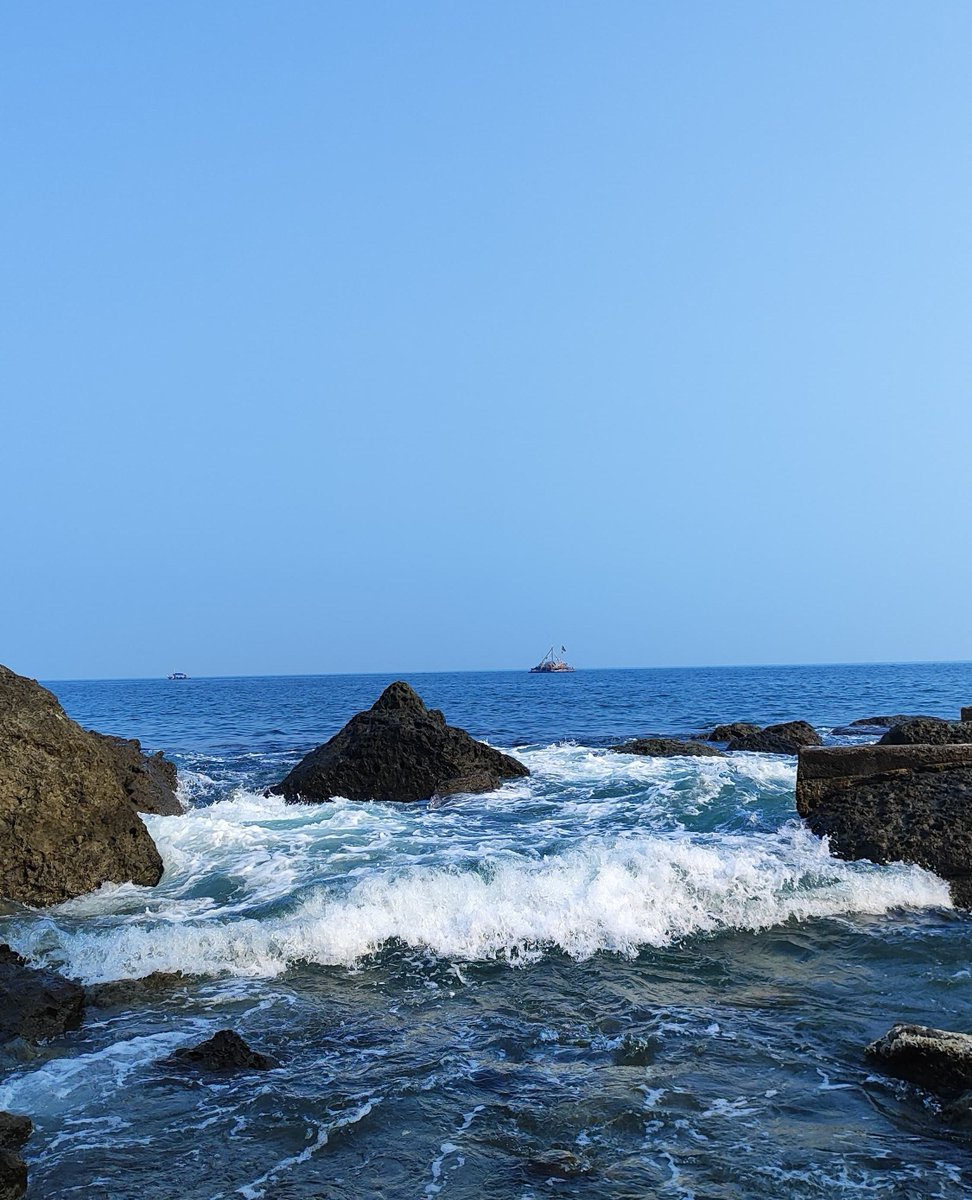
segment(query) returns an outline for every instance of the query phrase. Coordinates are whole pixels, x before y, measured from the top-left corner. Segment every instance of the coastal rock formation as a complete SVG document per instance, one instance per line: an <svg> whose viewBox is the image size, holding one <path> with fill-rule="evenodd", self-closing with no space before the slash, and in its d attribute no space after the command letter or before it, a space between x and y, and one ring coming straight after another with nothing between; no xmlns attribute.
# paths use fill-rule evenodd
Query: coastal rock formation
<svg viewBox="0 0 972 1200"><path fill-rule="evenodd" d="M91 735L99 740L114 761L115 769L123 789L137 812L161 815L179 815L184 811L177 797L177 769L160 751L150 756L143 752L139 741L89 731Z"/></svg>
<svg viewBox="0 0 972 1200"><path fill-rule="evenodd" d="M116 756L98 736L89 733L67 717L54 695L36 683L0 666L0 896L33 905L53 904L90 891L107 881L155 885L163 872L161 857L120 781Z"/></svg>
<svg viewBox="0 0 972 1200"><path fill-rule="evenodd" d="M267 1070L279 1065L274 1058L252 1050L238 1034L228 1029L220 1030L208 1040L193 1047L178 1049L165 1061L164 1065L208 1071L226 1071L242 1069Z"/></svg>
<svg viewBox="0 0 972 1200"><path fill-rule="evenodd" d="M410 686L400 681L388 686L372 708L353 717L333 738L307 755L272 791L290 801L318 802L339 796L354 800L413 801L445 796L456 791L492 791L503 779L530 775L526 767L517 760L473 739L463 730L447 725L441 711L428 709Z"/></svg>
<svg viewBox="0 0 972 1200"><path fill-rule="evenodd" d="M18 1200L25 1194L27 1187L27 1170L26 1165L18 1152L30 1137L33 1128L32 1123L28 1117L0 1111L0 1200Z"/></svg>
<svg viewBox="0 0 972 1200"><path fill-rule="evenodd" d="M797 809L817 835L829 836L832 853L846 859L865 859L878 863L908 861L930 869L950 882L954 903L972 908L972 744L937 744L902 745L878 744L852 747L808 748L800 752L796 789Z"/></svg>
<svg viewBox="0 0 972 1200"><path fill-rule="evenodd" d="M180 971L172 972L158 971L138 979L116 980L88 986L85 990L85 999L87 1003L101 1008L134 1007L168 995L189 984L193 976L184 974Z"/></svg>
<svg viewBox="0 0 972 1200"><path fill-rule="evenodd" d="M943 719L919 714L894 714L860 718L843 725L834 727L831 732L838 735L872 735L879 730L887 730L893 726L916 720L935 721Z"/></svg>
<svg viewBox="0 0 972 1200"><path fill-rule="evenodd" d="M84 1009L84 993L81 986L51 970L31 968L25 959L6 945L0 945L0 1044L19 1038L29 1041L45 1040L80 1026Z"/></svg>
<svg viewBox="0 0 972 1200"><path fill-rule="evenodd" d="M880 738L880 744L887 745L948 744L960 744L972 742L972 722L952 722L936 718L918 717L894 725Z"/></svg>
<svg viewBox="0 0 972 1200"><path fill-rule="evenodd" d="M655 757L693 756L708 757L727 757L723 752L703 742L695 741L685 741L669 738L640 738L609 748L616 752Z"/></svg>
<svg viewBox="0 0 972 1200"><path fill-rule="evenodd" d="M734 736L728 740L726 748L731 751L752 751L770 753L796 755L801 748L809 746L820 746L822 741L814 728L807 722L799 720L768 726L756 732Z"/></svg>
<svg viewBox="0 0 972 1200"><path fill-rule="evenodd" d="M972 1035L917 1025L899 1023L894 1025L884 1036L865 1047L866 1056L877 1063L886 1074L909 1081L947 1099L953 1099L972 1088Z"/></svg>
<svg viewBox="0 0 972 1200"><path fill-rule="evenodd" d="M733 722L716 726L710 733L702 736L702 740L713 742L728 742L733 739L755 735L761 733L761 727L756 724L745 722Z"/></svg>

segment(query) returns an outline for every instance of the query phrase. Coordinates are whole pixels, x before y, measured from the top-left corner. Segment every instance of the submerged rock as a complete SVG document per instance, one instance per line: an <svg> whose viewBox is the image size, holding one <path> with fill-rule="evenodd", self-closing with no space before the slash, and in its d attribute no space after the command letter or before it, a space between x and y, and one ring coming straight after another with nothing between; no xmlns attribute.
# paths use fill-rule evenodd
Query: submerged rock
<svg viewBox="0 0 972 1200"><path fill-rule="evenodd" d="M745 722L733 722L716 726L709 734L703 735L702 740L713 742L728 742L735 738L750 736L761 733L761 727L756 724Z"/></svg>
<svg viewBox="0 0 972 1200"><path fill-rule="evenodd" d="M238 1034L228 1028L219 1031L208 1040L193 1047L176 1050L168 1059L164 1060L165 1065L209 1071L226 1071L242 1069L264 1070L273 1068L279 1065L273 1057L252 1050Z"/></svg>
<svg viewBox="0 0 972 1200"><path fill-rule="evenodd" d="M725 753L700 741L686 741L668 738L640 738L618 745L610 747L612 751L637 755L666 757L683 756L726 757Z"/></svg>
<svg viewBox="0 0 972 1200"><path fill-rule="evenodd" d="M32 905L50 905L93 890L106 882L154 885L162 875L162 860L146 828L136 812L120 780L116 755L98 738L68 718L55 697L37 683L0 666L0 896Z"/></svg>
<svg viewBox="0 0 972 1200"><path fill-rule="evenodd" d="M911 1082L947 1099L953 1099L972 1088L972 1035L918 1025L900 1023L894 1025L884 1036L869 1044L865 1051L866 1056L877 1063L885 1073Z"/></svg>
<svg viewBox="0 0 972 1200"><path fill-rule="evenodd" d="M796 755L802 747L822 745L822 740L813 727L805 721L799 720L768 726L756 732L731 737L726 744L729 751L749 751Z"/></svg>
<svg viewBox="0 0 972 1200"><path fill-rule="evenodd" d="M194 977L178 972L154 972L140 979L118 980L92 985L84 989L87 1003L102 1008L123 1007L127 1008L143 1004L157 997L164 996L189 983Z"/></svg>
<svg viewBox="0 0 972 1200"><path fill-rule="evenodd" d="M446 796L457 791L487 791L498 787L502 779L529 775L528 769L517 760L473 739L463 730L447 725L441 711L428 709L410 686L400 681L388 686L372 708L353 717L333 738L307 755L272 791L290 801L318 802L339 796L351 799L407 802Z"/></svg>
<svg viewBox="0 0 972 1200"><path fill-rule="evenodd" d="M80 985L50 970L30 967L25 959L6 945L0 945L0 1044L19 1038L32 1042L48 1039L80 1025L84 1009L84 992Z"/></svg>
<svg viewBox="0 0 972 1200"><path fill-rule="evenodd" d="M932 745L972 743L972 722L951 722L937 718L917 717L892 726L880 739L881 745Z"/></svg>
<svg viewBox="0 0 972 1200"><path fill-rule="evenodd" d="M123 789L137 812L161 815L179 815L184 811L177 795L177 768L160 751L150 756L144 752L138 739L128 739L90 731L91 735L99 740L113 759L118 777Z"/></svg>
<svg viewBox="0 0 972 1200"><path fill-rule="evenodd" d="M865 859L878 863L907 860L931 870L949 881L954 903L972 908L972 744L878 745L805 749L800 753L796 789L797 810L817 835L829 836L832 853L846 859Z"/></svg>

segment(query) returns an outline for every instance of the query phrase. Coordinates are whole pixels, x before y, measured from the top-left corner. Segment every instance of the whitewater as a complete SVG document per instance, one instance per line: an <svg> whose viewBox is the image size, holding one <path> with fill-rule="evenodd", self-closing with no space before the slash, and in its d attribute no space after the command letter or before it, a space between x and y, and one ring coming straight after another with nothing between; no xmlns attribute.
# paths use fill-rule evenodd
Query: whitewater
<svg viewBox="0 0 972 1200"><path fill-rule="evenodd" d="M487 1196L956 1196L971 1194L972 1156L962 1131L945 1131L908 1087L871 1075L859 1051L896 1019L963 1028L972 1026L972 960L967 918L952 908L945 883L915 866L841 862L794 814L795 759L769 755L642 759L607 748L623 736L694 732L719 720L808 718L833 742L832 727L872 711L953 711L972 694L972 667L911 666L695 672L589 672L539 679L510 674L411 677L426 702L529 766L531 777L436 805L335 802L293 806L263 791L305 752L379 694L384 677L52 684L71 717L167 751L179 765L183 815L145 818L166 865L159 887L112 886L45 911L8 907L0 917L0 941L87 984L181 972L181 978L127 1006L91 1008L83 1029L4 1069L0 1108L31 1113L38 1131L29 1148L33 1197ZM268 1075L186 1082L160 1065L169 1053L228 1025L282 1064Z"/></svg>

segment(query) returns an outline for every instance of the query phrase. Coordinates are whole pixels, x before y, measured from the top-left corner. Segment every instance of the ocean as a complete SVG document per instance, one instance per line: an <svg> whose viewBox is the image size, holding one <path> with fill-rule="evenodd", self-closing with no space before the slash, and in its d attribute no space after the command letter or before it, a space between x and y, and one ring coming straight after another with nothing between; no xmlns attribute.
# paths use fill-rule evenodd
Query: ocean
<svg viewBox="0 0 972 1200"><path fill-rule="evenodd" d="M628 736L695 733L723 721L808 719L833 743L832 728L868 714L911 712L953 717L972 700L972 663L719 669L419 674L404 677L452 723L523 759L533 774L490 793L431 806L344 802L289 806L263 790L377 696L394 675L48 683L71 716L86 726L139 739L178 763L184 815L145 818L166 862L159 887L111 886L48 910L0 909L0 941L89 984L182 970L188 979L129 1008L90 1009L84 1026L10 1066L0 1078L0 1108L30 1114L37 1130L27 1148L32 1200L308 1200L312 1198L540 1198L955 1198L972 1196L972 1133L944 1125L924 1094L872 1072L861 1051L897 1020L972 1030L972 926L938 878L913 866L838 862L795 816L795 759L754 753L719 759L644 759L607 749ZM161 1060L229 1026L280 1067L217 1078L174 1074Z"/></svg>

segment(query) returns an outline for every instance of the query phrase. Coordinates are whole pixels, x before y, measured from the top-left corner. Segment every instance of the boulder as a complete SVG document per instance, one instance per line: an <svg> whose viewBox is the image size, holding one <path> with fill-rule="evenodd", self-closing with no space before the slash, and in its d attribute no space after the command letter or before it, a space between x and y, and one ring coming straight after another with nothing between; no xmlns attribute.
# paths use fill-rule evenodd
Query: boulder
<svg viewBox="0 0 972 1200"><path fill-rule="evenodd" d="M33 1130L32 1122L27 1116L0 1111L0 1149L16 1150L22 1147L30 1137Z"/></svg>
<svg viewBox="0 0 972 1200"><path fill-rule="evenodd" d="M160 751L150 756L143 752L139 741L89 731L105 748L114 761L120 783L136 811L159 815L179 815L184 811L177 795L177 768Z"/></svg>
<svg viewBox="0 0 972 1200"><path fill-rule="evenodd" d="M32 905L50 905L93 890L105 882L155 885L163 873L161 857L120 781L116 757L99 737L92 735L68 718L55 697L37 683L0 666L0 896Z"/></svg>
<svg viewBox="0 0 972 1200"><path fill-rule="evenodd" d="M86 1002L100 1008L131 1008L168 995L180 988L184 988L194 977L178 972L154 972L140 979L118 980L92 985L84 989Z"/></svg>
<svg viewBox="0 0 972 1200"><path fill-rule="evenodd" d="M886 1034L866 1047L865 1054L886 1074L909 1081L947 1099L954 1099L972 1088L972 1035L923 1026L899 1023L894 1025Z"/></svg>
<svg viewBox="0 0 972 1200"><path fill-rule="evenodd" d="M936 744L901 745L877 744L853 747L807 748L800 751L796 789L796 808L817 835L829 836L832 853L846 859L865 859L879 863L909 861L930 869L950 882L954 903L972 908L972 744Z"/></svg>
<svg viewBox="0 0 972 1200"><path fill-rule="evenodd" d="M447 725L441 711L428 709L409 685L400 681L388 686L372 708L353 717L333 738L307 755L272 791L290 802L319 802L338 796L354 800L373 800L407 802L447 795L456 790L480 792L495 789L503 779L530 775L526 767L517 760L473 739L463 730Z"/></svg>
<svg viewBox="0 0 972 1200"><path fill-rule="evenodd" d="M842 735L862 735L873 734L876 730L889 728L896 725L915 720L921 720L936 721L942 718L911 714L896 714L894 715L880 715L857 719L847 724L832 728L832 733Z"/></svg>
<svg viewBox="0 0 972 1200"><path fill-rule="evenodd" d="M238 1034L228 1029L222 1029L206 1041L193 1047L178 1049L163 1063L167 1066L219 1072L243 1069L263 1070L270 1069L279 1065L274 1058L252 1050Z"/></svg>
<svg viewBox="0 0 972 1200"><path fill-rule="evenodd" d="M702 736L702 740L713 742L728 742L735 738L750 736L761 733L761 727L756 724L745 722L733 722L716 726L710 733Z"/></svg>
<svg viewBox="0 0 972 1200"><path fill-rule="evenodd" d="M25 1162L14 1150L0 1149L0 1200L19 1200L26 1194L28 1181L27 1168Z"/></svg>
<svg viewBox="0 0 972 1200"><path fill-rule="evenodd" d="M808 746L821 746L822 740L813 727L804 721L798 720L765 727L757 732L736 736L728 740L726 748L730 751L750 751L781 754L796 755L801 748Z"/></svg>
<svg viewBox="0 0 972 1200"><path fill-rule="evenodd" d="M50 970L31 968L26 960L6 945L0 945L0 1044L19 1038L29 1041L45 1040L80 1026L84 1009L84 992L80 985Z"/></svg>
<svg viewBox="0 0 972 1200"><path fill-rule="evenodd" d="M888 745L952 744L972 743L972 722L951 722L936 718L918 717L893 726L880 738L880 744Z"/></svg>
<svg viewBox="0 0 972 1200"><path fill-rule="evenodd" d="M609 748L615 752L654 757L694 756L715 757L727 757L723 752L703 742L695 741L686 741L668 738L640 738Z"/></svg>

